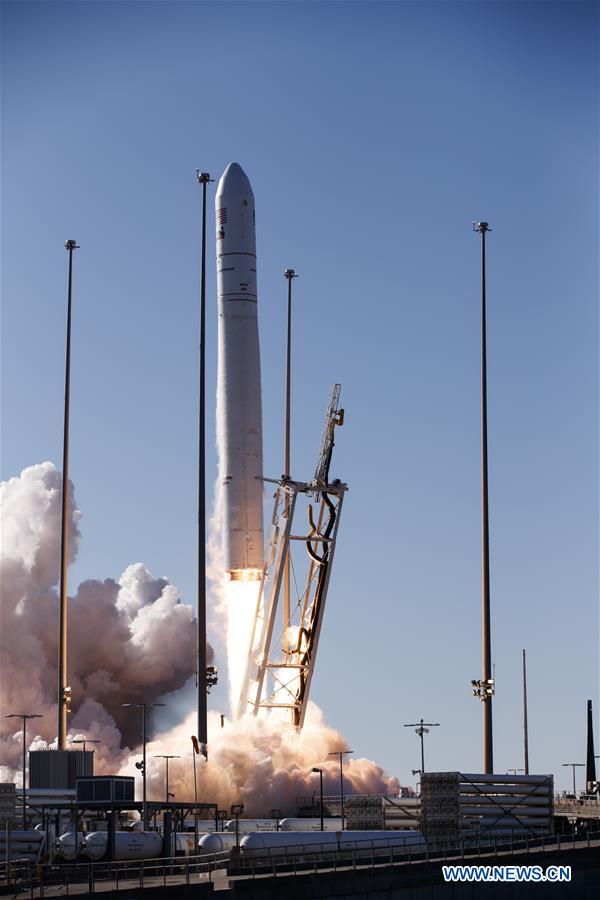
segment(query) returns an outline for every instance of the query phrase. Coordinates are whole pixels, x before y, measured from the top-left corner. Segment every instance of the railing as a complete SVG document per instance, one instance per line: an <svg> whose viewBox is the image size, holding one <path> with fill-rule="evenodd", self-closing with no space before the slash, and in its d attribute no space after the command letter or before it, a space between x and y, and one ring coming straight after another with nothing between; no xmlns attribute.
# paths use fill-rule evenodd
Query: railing
<svg viewBox="0 0 600 900"><path fill-rule="evenodd" d="M600 828L584 834L506 837L481 839L464 838L459 841L439 841L425 845L399 845L383 842L378 846L360 846L360 841L351 849L316 850L309 845L291 844L284 847L264 848L260 857L245 855L243 849L202 856L163 858L144 860L46 865L34 864L27 862L0 864L0 887L13 889L7 895L17 900L23 897L43 898L47 888L55 895L57 888L64 895L81 892L81 887L85 885L88 894L104 891L109 887L117 891L161 885L212 882L216 871L226 869L229 876L247 878L284 874L299 874L322 871L357 871L371 868L412 866L430 862L528 854L590 847L600 839Z"/></svg>
<svg viewBox="0 0 600 900"><path fill-rule="evenodd" d="M98 885L98 891L104 891L109 887L117 891L140 887L182 883L189 884L203 881L212 882L215 871L226 868L229 860L229 852L223 852L207 856L160 858L155 859L52 865L37 865L29 863L11 864L7 868L5 862L0 868L0 886L13 886L14 893L8 895L15 899L26 895L43 898L47 889L63 889L63 893L68 897L71 889L87 884L87 893L94 894Z"/></svg>
<svg viewBox="0 0 600 900"><path fill-rule="evenodd" d="M508 840L504 838L483 840L465 839L458 841L439 841L433 846L388 846L356 847L350 850L315 850L309 846L291 845L287 847L264 848L261 856L244 855L243 848L237 859L232 853L232 862L228 870L229 874L253 878L258 877L308 873L322 871L352 871L393 866L409 866L438 861L493 857L500 855L527 855L531 853L591 847L593 840L600 840L600 831L583 835L561 836L548 835L536 837L524 836Z"/></svg>
<svg viewBox="0 0 600 900"><path fill-rule="evenodd" d="M596 813L600 814L600 798L596 797L591 797L557 796L554 798L555 812L561 809L597 814Z"/></svg>

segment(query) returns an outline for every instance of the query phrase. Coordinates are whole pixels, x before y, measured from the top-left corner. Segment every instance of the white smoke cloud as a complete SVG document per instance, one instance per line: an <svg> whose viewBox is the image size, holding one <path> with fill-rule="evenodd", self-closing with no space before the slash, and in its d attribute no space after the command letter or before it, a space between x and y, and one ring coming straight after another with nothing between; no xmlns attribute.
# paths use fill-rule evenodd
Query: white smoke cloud
<svg viewBox="0 0 600 900"><path fill-rule="evenodd" d="M120 772L139 776L133 764L140 759L140 710L122 708L121 703L152 702L184 686L195 668L195 623L191 607L181 602L178 590L165 578L155 578L141 562L129 566L118 580L84 581L69 600L69 666L73 695L73 712L69 718L69 738L94 740L96 774ZM4 712L42 713L43 718L29 723L28 743L33 749L46 746L56 738L57 645L58 600L55 586L59 577L61 476L50 462L25 469L19 476L0 485L1 516L0 701ZM323 768L325 793L339 793L339 767L331 752L348 748L343 736L327 725L320 710L311 702L301 734L272 717L246 717L220 725L220 716L209 713L209 761L197 756L198 797L228 809L233 802L243 801L248 815L261 817L274 806L294 815L297 797L310 797L317 786L312 766ZM152 756L165 753L181 755L170 766L170 787L179 801L194 799L191 734L196 730L195 713L190 713L185 720L150 742L147 749L149 797L164 798L164 762ZM347 793L396 793L399 784L371 760L350 758L344 764L344 785ZM220 641L226 637L228 611L219 592L222 574L219 559L219 507L218 491L209 544L210 576L217 587L211 594L215 632ZM17 719L0 719L0 780L20 782L21 736ZM80 537L73 485L69 485L69 560L74 561Z"/></svg>
<svg viewBox="0 0 600 900"><path fill-rule="evenodd" d="M328 753L348 749L347 743L341 735L325 723L323 714L314 703L309 703L304 727L300 733L269 716L259 717L246 716L236 721L226 721L222 729L218 714L209 713L209 761L198 755L196 761L199 799L217 803L221 809L229 809L232 803L243 802L246 816L262 817L273 808L280 808L284 815L296 814L298 797L311 798L315 790L319 790L316 776L311 773L313 766L323 769L325 794L339 795L339 764ZM192 743L190 738L196 726L193 712L184 722L152 741L147 747L149 797L163 799L165 792L164 760L154 759L154 755L175 754L182 756L180 760L172 759L169 769L169 789L175 793L177 800L192 800L194 796ZM344 789L347 794L366 793L397 794L399 786L397 779L386 776L381 768L370 760L351 757L344 762ZM132 755L122 766L122 774L133 775L139 755Z"/></svg>
<svg viewBox="0 0 600 900"><path fill-rule="evenodd" d="M164 694L181 688L194 672L196 645L195 619L191 607L182 603L178 589L165 578L155 578L141 562L129 566L118 580L84 581L68 601L69 678L73 691L72 713L69 718L69 737L83 736L102 741L96 748L96 769L112 771L123 753L141 743L139 712L121 707L124 702L153 702ZM40 746L56 738L58 596L55 589L60 570L61 475L50 462L30 467L0 486L2 510L0 564L1 589L0 696L3 711L43 714L43 718L29 723L30 735ZM13 720L0 719L1 763L10 770L19 768L20 736ZM69 562L75 560L80 536L78 525L80 516L69 484Z"/></svg>

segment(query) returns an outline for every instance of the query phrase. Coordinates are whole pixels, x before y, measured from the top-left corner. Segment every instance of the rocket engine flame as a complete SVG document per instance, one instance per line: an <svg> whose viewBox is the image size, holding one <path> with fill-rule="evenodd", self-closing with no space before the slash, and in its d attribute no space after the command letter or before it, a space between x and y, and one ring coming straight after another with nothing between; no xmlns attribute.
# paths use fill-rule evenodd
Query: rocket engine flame
<svg viewBox="0 0 600 900"><path fill-rule="evenodd" d="M227 616L227 657L230 701L232 712L236 710L244 676L249 649L249 641L256 608L260 582L256 580L225 581L224 587Z"/></svg>

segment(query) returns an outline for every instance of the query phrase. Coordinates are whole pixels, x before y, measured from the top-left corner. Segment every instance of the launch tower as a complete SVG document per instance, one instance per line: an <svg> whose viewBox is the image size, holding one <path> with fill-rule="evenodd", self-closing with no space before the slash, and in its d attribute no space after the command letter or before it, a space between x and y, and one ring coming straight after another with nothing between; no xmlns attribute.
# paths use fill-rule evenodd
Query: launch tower
<svg viewBox="0 0 600 900"><path fill-rule="evenodd" d="M339 408L340 384L332 388L319 458L313 480L309 482L300 482L285 477L277 481L263 479L277 485L265 562L249 641L248 660L239 699L238 716L250 712L257 716L261 710L279 710L282 717L299 729L303 725L316 658L346 485L339 480L329 481L329 472L334 442L335 426L343 424L344 410ZM296 572L292 561L293 581L297 588L295 602L290 603L290 611L278 616L279 598L286 560L291 557L290 541L300 541L306 545L307 574L304 581ZM304 500L307 508L307 531L304 535L292 532L299 499Z"/></svg>

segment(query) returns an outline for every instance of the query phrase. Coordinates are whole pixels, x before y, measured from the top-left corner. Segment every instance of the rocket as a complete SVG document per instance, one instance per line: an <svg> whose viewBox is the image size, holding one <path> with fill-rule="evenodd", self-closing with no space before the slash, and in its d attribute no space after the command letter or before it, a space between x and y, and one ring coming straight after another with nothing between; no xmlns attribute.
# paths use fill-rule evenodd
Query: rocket
<svg viewBox="0 0 600 900"><path fill-rule="evenodd" d="M224 566L231 580L254 580L261 576L264 554L262 480L262 425L259 339L258 335L255 216L254 196L249 180L239 164L233 162L228 165L219 182L215 201L216 223L217 289L218 321L217 426L220 456L219 468L223 499L223 534Z"/></svg>

